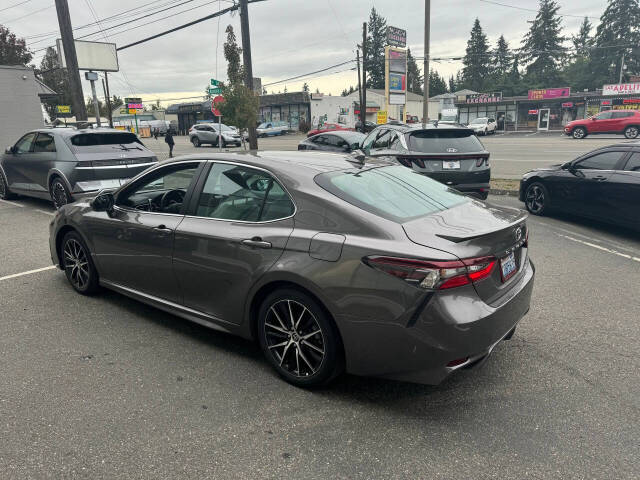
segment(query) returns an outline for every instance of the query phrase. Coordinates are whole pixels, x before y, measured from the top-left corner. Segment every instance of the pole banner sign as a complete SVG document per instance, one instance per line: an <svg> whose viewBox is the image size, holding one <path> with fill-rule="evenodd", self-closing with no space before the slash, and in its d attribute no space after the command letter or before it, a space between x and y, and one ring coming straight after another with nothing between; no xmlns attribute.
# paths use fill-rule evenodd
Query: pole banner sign
<svg viewBox="0 0 640 480"><path fill-rule="evenodd" d="M624 84L620 84L604 85L602 93L604 95L621 95L640 94L640 83L628 83Z"/></svg>
<svg viewBox="0 0 640 480"><path fill-rule="evenodd" d="M570 97L570 87L562 87L560 88L539 89L529 90L528 93L528 100L538 100L560 98Z"/></svg>
<svg viewBox="0 0 640 480"><path fill-rule="evenodd" d="M389 90L392 92L404 92L406 89L406 75L399 74L395 73L390 73L389 78Z"/></svg>
<svg viewBox="0 0 640 480"><path fill-rule="evenodd" d="M391 26L387 26L387 42L389 45L398 47L402 48L406 47L406 30Z"/></svg>

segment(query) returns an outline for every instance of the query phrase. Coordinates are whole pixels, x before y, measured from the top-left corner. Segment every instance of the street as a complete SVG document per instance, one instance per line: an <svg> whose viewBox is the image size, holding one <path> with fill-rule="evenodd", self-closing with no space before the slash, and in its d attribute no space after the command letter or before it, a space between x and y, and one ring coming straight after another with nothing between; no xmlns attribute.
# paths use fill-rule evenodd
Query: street
<svg viewBox="0 0 640 480"><path fill-rule="evenodd" d="M463 370L436 387L344 375L327 389L312 391L296 389L278 378L252 343L193 324L109 291L88 299L73 292L61 271L51 268L47 228L53 211L50 203L21 197L10 202L0 200L0 238L5 254L0 265L0 288L2 379L0 383L0 470L3 478L296 478L635 478L639 469L640 355L638 280L640 272L640 240L630 232L565 216L530 218L530 254L538 270L531 309L510 341L500 343L482 369ZM493 155L494 175L520 172L533 166L562 161L613 139L577 141L554 137L545 144L550 159L507 160L509 154L523 153L528 136L506 146L499 136L485 140ZM261 148L295 146L297 136L261 140ZM514 197L489 197L498 205L523 206ZM187 153L188 145L180 137L176 153ZM155 140L144 141L157 151Z"/></svg>
<svg viewBox="0 0 640 480"><path fill-rule="evenodd" d="M581 140L575 140L560 134L558 131L553 133L517 133L497 134L479 138L491 154L492 178L520 179L522 174L532 169L565 162L597 148L609 145L628 141L621 135L603 135L591 136ZM259 150L296 150L299 142L307 137L303 134L288 134L283 136L276 136L259 139ZM208 145L198 148L191 145L187 136L175 136L176 145L174 151L174 155L197 153L215 153L219 148ZM160 136L157 140L152 138L142 139L144 144L156 153L159 159L168 158L168 147ZM241 148L232 147L228 151L240 151Z"/></svg>

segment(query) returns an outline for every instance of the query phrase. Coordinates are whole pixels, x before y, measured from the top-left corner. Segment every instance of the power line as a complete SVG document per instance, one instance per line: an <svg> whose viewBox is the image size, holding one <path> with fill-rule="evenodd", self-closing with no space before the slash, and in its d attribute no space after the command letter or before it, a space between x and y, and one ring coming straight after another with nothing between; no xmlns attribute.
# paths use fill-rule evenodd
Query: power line
<svg viewBox="0 0 640 480"><path fill-rule="evenodd" d="M337 64L318 70L304 74L273 82L262 85L265 87L282 83L289 81L301 79L310 75L314 75L315 74L324 72L340 66L341 66L356 62L352 59L347 61ZM339 73L338 71L334 73Z"/></svg>
<svg viewBox="0 0 640 480"><path fill-rule="evenodd" d="M27 14L7 21L4 21L0 22L0 24L6 24L14 22L31 16L35 14L49 9L54 8L54 5L51 5L35 11L33 11Z"/></svg>
<svg viewBox="0 0 640 480"><path fill-rule="evenodd" d="M22 5L26 3L28 3L33 0L24 0L26 1L19 2L17 3L4 8L0 9L0 12L7 10L8 10L17 6Z"/></svg>
<svg viewBox="0 0 640 480"><path fill-rule="evenodd" d="M491 0L478 0L481 2L505 7L520 10L538 13L537 9L522 7L506 4ZM586 17L592 19L599 19L596 17L583 15L561 14L558 13L557 15L563 17L581 18L582 19Z"/></svg>

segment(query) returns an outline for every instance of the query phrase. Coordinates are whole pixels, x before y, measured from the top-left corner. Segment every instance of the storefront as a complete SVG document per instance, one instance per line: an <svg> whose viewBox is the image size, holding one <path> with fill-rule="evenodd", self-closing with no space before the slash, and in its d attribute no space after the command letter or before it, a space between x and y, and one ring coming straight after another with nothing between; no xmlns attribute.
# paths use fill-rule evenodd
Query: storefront
<svg viewBox="0 0 640 480"><path fill-rule="evenodd" d="M211 101L183 103L170 105L166 110L166 114L176 114L178 119L178 133L183 135L187 134L190 127L195 124L205 121L217 122L219 118L211 112Z"/></svg>
<svg viewBox="0 0 640 480"><path fill-rule="evenodd" d="M260 96L260 106L258 116L258 123L282 121L287 122L291 130L298 130L301 122L309 124L310 118L310 104L309 93L305 92L293 92L289 93L265 95Z"/></svg>

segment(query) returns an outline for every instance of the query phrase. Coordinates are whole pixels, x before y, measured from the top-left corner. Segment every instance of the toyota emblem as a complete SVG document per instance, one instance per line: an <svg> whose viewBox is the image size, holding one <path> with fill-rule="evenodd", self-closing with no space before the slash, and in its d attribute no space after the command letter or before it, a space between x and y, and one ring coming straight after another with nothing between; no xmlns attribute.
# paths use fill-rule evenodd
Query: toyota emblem
<svg viewBox="0 0 640 480"><path fill-rule="evenodd" d="M522 238L522 227L517 227L514 233L516 242L519 242Z"/></svg>

